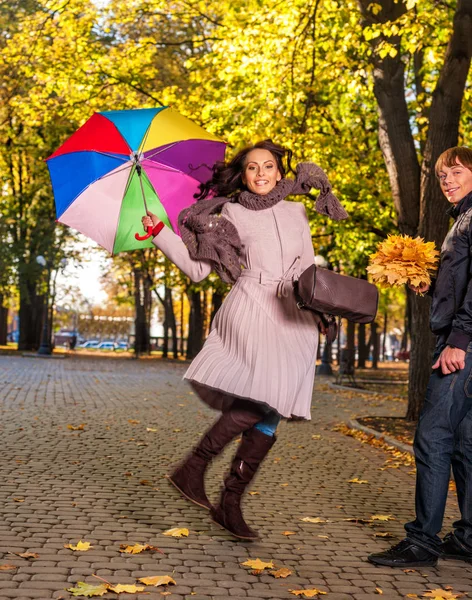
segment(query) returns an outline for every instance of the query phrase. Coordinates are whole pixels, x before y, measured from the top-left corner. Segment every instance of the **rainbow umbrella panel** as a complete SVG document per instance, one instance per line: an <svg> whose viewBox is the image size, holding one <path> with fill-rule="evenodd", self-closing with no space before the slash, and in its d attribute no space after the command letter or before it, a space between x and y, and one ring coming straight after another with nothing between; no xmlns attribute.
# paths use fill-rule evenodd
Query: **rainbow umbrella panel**
<svg viewBox="0 0 472 600"><path fill-rule="evenodd" d="M224 160L225 143L170 107L100 112L94 114L57 150L47 160L55 199L57 220L81 232L114 254L124 251L152 246L149 234L143 235L141 220L147 209L154 213L168 226L178 233L177 218L182 209L193 203L199 184L209 180L214 162Z"/></svg>

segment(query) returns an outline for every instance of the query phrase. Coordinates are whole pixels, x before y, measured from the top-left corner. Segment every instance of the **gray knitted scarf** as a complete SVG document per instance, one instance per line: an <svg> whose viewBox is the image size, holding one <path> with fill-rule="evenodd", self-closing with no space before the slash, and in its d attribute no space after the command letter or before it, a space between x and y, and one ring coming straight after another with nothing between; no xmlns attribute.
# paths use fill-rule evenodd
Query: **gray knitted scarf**
<svg viewBox="0 0 472 600"><path fill-rule="evenodd" d="M239 235L234 225L221 215L221 210L226 202L236 202L251 210L263 210L273 206L290 195L308 194L312 188L321 190L315 205L316 211L337 220L346 219L348 215L336 197L331 191L331 186L325 172L316 163L299 163L296 168L296 179L282 179L267 195L260 195L246 190L231 197L217 197L201 200L182 211L179 216L178 223L182 239L188 249L191 258L195 260L207 260L213 262L213 268L224 282L233 283L237 280L241 272L241 243Z"/></svg>

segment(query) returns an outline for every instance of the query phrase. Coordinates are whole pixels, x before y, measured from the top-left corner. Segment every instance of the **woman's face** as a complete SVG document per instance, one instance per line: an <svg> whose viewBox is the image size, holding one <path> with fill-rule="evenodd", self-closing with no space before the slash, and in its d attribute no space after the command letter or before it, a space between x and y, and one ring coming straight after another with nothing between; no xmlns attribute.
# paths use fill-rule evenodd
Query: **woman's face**
<svg viewBox="0 0 472 600"><path fill-rule="evenodd" d="M278 168L276 160L270 151L263 149L254 149L249 152L246 157L246 161L242 177L243 182L250 191L257 194L264 195L268 194L282 178Z"/></svg>

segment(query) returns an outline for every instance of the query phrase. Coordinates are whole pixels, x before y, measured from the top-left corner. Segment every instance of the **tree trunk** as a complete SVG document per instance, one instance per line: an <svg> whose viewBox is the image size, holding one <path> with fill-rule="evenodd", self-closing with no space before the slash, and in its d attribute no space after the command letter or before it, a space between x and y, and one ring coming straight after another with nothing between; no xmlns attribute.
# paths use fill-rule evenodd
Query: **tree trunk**
<svg viewBox="0 0 472 600"><path fill-rule="evenodd" d="M380 336L379 336L377 323L374 321L371 325L372 352L373 356L372 363L372 369L377 369L378 365L380 350Z"/></svg>
<svg viewBox="0 0 472 600"><path fill-rule="evenodd" d="M357 368L366 368L366 361L368 357L369 347L366 343L366 328L365 324L361 323L358 328L358 359Z"/></svg>
<svg viewBox="0 0 472 600"><path fill-rule="evenodd" d="M352 321L347 321L347 330L346 343L347 349L350 353L353 358L355 355L355 325Z"/></svg>
<svg viewBox="0 0 472 600"><path fill-rule="evenodd" d="M433 350L434 350L434 337L430 331L429 326L430 297L420 297L409 290L412 319L416 326L411 329L411 343L409 371L408 407L407 409L406 420L417 421L423 403L425 392L431 371ZM423 335L425 331L429 334L427 336Z"/></svg>
<svg viewBox="0 0 472 600"><path fill-rule="evenodd" d="M39 348L41 340L42 327L44 315L44 297L36 295L36 282L24 281L20 281L19 329L19 335L18 350L29 351L34 351Z"/></svg>
<svg viewBox="0 0 472 600"><path fill-rule="evenodd" d="M212 306L210 324L210 328L211 330L211 325L215 316L217 312L221 306L223 301L223 295L217 292L213 291L212 298Z"/></svg>
<svg viewBox="0 0 472 600"><path fill-rule="evenodd" d="M190 305L189 328L186 357L188 359L193 359L203 346L204 330L204 324L201 294L199 291L192 291L188 293Z"/></svg>
<svg viewBox="0 0 472 600"><path fill-rule="evenodd" d="M147 297L149 290L146 292L146 287L142 271L140 268L133 268L134 286L135 310L135 357L137 358L142 354L149 354L150 349L149 328L147 318L147 312L149 300Z"/></svg>
<svg viewBox="0 0 472 600"><path fill-rule="evenodd" d="M4 304L4 295L0 293L0 345L7 345L7 332L8 312L8 308Z"/></svg>
<svg viewBox="0 0 472 600"><path fill-rule="evenodd" d="M387 311L386 309L384 313L383 328L382 351L381 352L382 360L385 361L386 359L386 345L387 333L388 327L387 329L388 316Z"/></svg>

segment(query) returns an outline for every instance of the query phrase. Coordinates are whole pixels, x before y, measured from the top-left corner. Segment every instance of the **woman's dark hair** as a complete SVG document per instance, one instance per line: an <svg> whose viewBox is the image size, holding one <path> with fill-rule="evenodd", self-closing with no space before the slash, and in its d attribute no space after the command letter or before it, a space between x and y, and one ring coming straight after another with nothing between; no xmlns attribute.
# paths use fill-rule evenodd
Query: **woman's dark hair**
<svg viewBox="0 0 472 600"><path fill-rule="evenodd" d="M274 157L280 173L284 178L287 170L293 172L291 165L292 152L282 146L275 143L270 139L266 139L244 148L235 155L229 162L221 161L216 162L213 168L213 174L210 180L200 185L200 192L194 195L197 200L201 200L205 198L211 193L215 196L227 197L245 187L242 178L246 162L246 157L252 150L259 149L268 150Z"/></svg>

